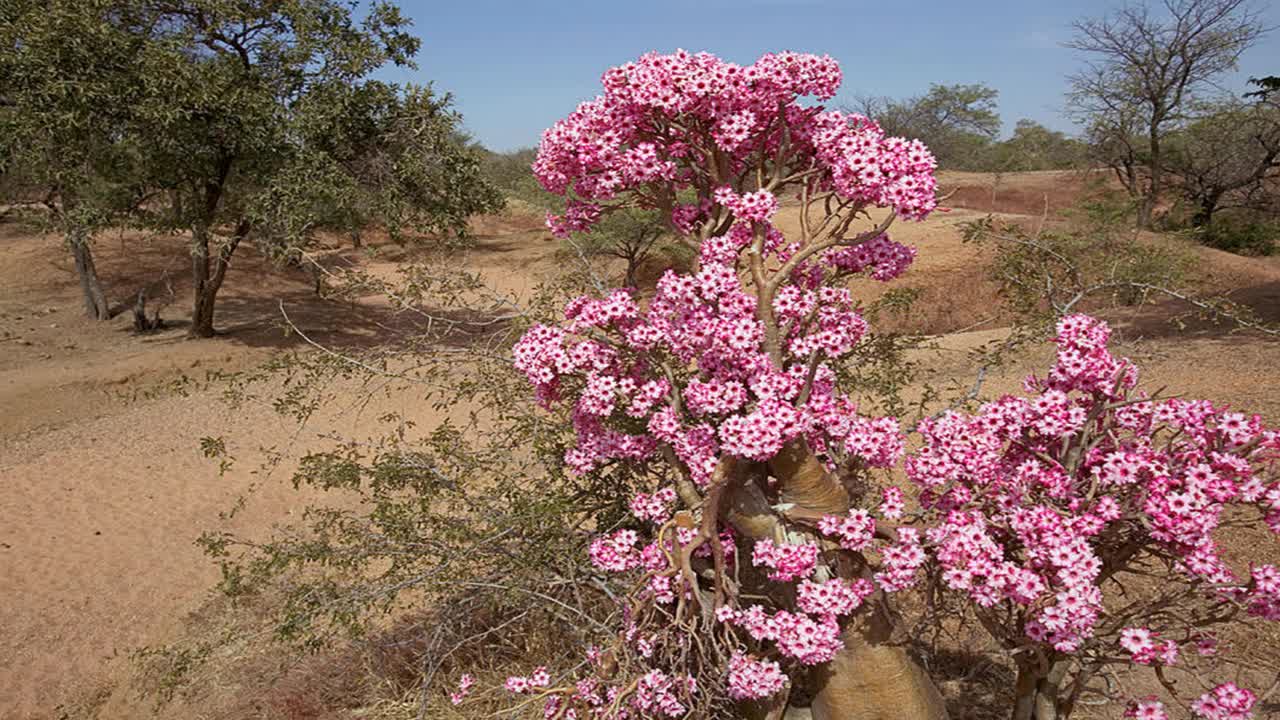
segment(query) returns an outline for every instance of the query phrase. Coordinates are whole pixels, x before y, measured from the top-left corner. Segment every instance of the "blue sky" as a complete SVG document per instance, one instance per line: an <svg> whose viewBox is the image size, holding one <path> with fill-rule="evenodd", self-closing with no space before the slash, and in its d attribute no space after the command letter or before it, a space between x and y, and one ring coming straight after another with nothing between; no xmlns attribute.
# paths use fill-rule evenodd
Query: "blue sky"
<svg viewBox="0 0 1280 720"><path fill-rule="evenodd" d="M932 83L985 83L1000 91L999 108L1007 131L1018 118L1032 118L1058 130L1072 131L1071 123L1062 117L1065 77L1078 63L1072 53L1058 44L1070 37L1070 23L1079 17L1101 15L1119 0L971 0L967 2L924 0L641 0L633 1L399 0L423 42L417 70L393 70L382 74L391 80L435 83L436 90L453 92L467 130L488 147L502 151L536 144L542 130L584 100L596 96L601 72L650 50L706 50L737 62L749 62L763 52L786 49L829 54L840 60L844 73L843 98L859 94L905 96L921 93ZM1280 30L1268 36L1242 59L1240 72L1227 83L1240 88L1249 75L1280 74ZM1265 22L1280 27L1280 7L1262 7Z"/></svg>

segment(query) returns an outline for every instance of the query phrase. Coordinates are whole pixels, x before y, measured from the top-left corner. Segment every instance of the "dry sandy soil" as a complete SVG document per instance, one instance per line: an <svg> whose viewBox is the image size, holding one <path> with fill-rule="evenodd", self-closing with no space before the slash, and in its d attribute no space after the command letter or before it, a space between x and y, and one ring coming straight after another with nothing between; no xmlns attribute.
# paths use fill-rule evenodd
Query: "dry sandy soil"
<svg viewBox="0 0 1280 720"><path fill-rule="evenodd" d="M127 312L101 325L81 319L74 270L56 239L37 237L11 224L0 225L0 602L0 718L135 717L151 711L130 686L132 648L166 641L181 631L185 616L200 607L218 573L192 542L204 529L227 528L251 534L288 520L307 500L279 478L251 473L266 447L305 447L324 431L359 433L387 408L429 424L431 410L390 398L360 411L331 410L300 435L265 406L231 410L221 402L218 383L204 384L207 372L249 369L279 351L309 348L296 334L286 333L279 306L307 336L326 345L349 346L373 342L392 317L376 303L338 303L317 298L303 272L274 269L247 250L238 256L218 305L222 337L201 341L183 340L187 293L182 283L186 260L180 239L127 236L102 238L95 249L110 297L125 298L170 273L177 299L163 311L172 327L154 335L133 335ZM957 225L989 212L1040 215L1048 196L1061 203L1080 187L1079 179L1050 172L1001 177L993 195L991 177L964 175L945 176L943 184L958 188L950 211L899 230L895 237L920 246L919 260L903 282L925 290L916 326L936 333L980 326L945 338L936 374L966 378L970 370L963 350L998 335L994 288L983 276L981 255L959 241ZM1162 306L1112 315L1131 355L1143 362L1149 382L1181 394L1211 396L1280 422L1279 341L1200 324L1180 333L1164 322L1175 310ZM554 244L529 217L510 216L477 221L478 243L455 260L482 271L494 286L518 298L560 265ZM1201 269L1216 287L1231 288L1268 320L1280 320L1280 258L1246 259L1198 248ZM200 453L202 437L222 437L241 462L224 475ZM331 259L393 273L398 250L388 248L375 259L336 250ZM989 391L1011 389L1026 368L1015 368L991 378ZM256 497L247 510L224 522L218 516L251 489Z"/></svg>

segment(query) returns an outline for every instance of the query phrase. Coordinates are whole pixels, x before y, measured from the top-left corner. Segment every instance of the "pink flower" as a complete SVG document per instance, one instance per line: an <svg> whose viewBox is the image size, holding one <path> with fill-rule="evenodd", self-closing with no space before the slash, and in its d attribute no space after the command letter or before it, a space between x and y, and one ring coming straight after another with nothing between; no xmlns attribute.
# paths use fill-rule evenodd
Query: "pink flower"
<svg viewBox="0 0 1280 720"><path fill-rule="evenodd" d="M808 577L813 571L818 557L818 547L810 544L776 544L768 539L756 540L753 550L752 560L754 565L773 569L768 575L771 580L786 582Z"/></svg>
<svg viewBox="0 0 1280 720"><path fill-rule="evenodd" d="M1125 712L1125 718L1133 718L1137 720L1169 720L1162 703L1153 699L1132 702Z"/></svg>
<svg viewBox="0 0 1280 720"><path fill-rule="evenodd" d="M1193 702L1191 707L1197 716L1209 720L1247 720L1252 717L1252 708L1256 701L1256 697L1251 691L1238 687L1235 683L1228 682L1219 685Z"/></svg>
<svg viewBox="0 0 1280 720"><path fill-rule="evenodd" d="M875 528L875 520L864 510L856 508L850 510L846 517L824 516L818 521L818 529L825 536L837 538L842 548L853 551L859 551L865 549L871 545Z"/></svg>
<svg viewBox="0 0 1280 720"><path fill-rule="evenodd" d="M472 675L468 674L464 674L460 676L457 691L450 694L450 700L453 705L460 705L469 694L476 681Z"/></svg>
<svg viewBox="0 0 1280 720"><path fill-rule="evenodd" d="M887 518L896 520L902 517L905 505L905 501L903 493L900 488L892 487L887 487L882 490L882 502L879 509L881 515Z"/></svg>
<svg viewBox="0 0 1280 720"><path fill-rule="evenodd" d="M741 654L735 654L730 662L728 680L730 697L737 700L761 699L777 694L787 683L787 678L776 662L769 660L757 660Z"/></svg>

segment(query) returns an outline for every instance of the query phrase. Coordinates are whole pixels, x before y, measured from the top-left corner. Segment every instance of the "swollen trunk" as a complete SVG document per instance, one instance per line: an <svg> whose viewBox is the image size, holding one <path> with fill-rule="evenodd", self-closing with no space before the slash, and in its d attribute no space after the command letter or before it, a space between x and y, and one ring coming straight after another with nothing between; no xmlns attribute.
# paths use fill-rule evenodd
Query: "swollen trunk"
<svg viewBox="0 0 1280 720"><path fill-rule="evenodd" d="M1070 712L1059 703L1059 691L1068 665L1061 660L1046 671L1033 661L1028 660L1019 664L1015 690L1016 698L1011 720L1063 720Z"/></svg>
<svg viewBox="0 0 1280 720"><path fill-rule="evenodd" d="M947 717L945 705L939 691L925 672L904 649L887 644L892 627L881 609L873 607L858 623L847 628L843 636L844 648L821 672L811 708L814 720L941 720Z"/></svg>
<svg viewBox="0 0 1280 720"><path fill-rule="evenodd" d="M876 601L869 603L862 616L845 630L843 637L845 648L819 673L812 709L814 720L942 720L948 716L941 695L921 666L902 648L889 644L893 623L883 605ZM807 515L842 515L849 510L849 497L840 481L828 473L803 441L799 440L790 444L771 461L770 470L781 484L783 502L795 504L795 509Z"/></svg>

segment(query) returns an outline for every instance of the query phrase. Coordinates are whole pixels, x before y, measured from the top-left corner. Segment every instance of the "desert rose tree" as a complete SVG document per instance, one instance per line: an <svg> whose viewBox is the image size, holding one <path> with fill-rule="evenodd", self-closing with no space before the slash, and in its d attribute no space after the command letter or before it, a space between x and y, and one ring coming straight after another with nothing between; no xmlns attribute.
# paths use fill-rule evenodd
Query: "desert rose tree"
<svg viewBox="0 0 1280 720"><path fill-rule="evenodd" d="M552 687L545 672L509 679L508 688L544 703L549 717L779 716L794 688L810 695L817 717L943 717L944 709L934 685L902 648L886 644L891 625L866 557L877 522L847 490L871 468L892 466L903 450L896 419L864 416L837 386L835 364L861 340L867 326L844 282L857 274L890 281L909 265L915 253L886 234L894 218L923 219L935 206L934 158L921 143L887 136L869 119L801 103L805 95L828 100L841 84L841 70L832 58L792 53L769 54L744 67L704 54L651 54L603 75L604 93L546 131L533 169L545 189L567 197L565 213L547 219L558 234L585 232L611 212L634 207L659 211L700 253L697 273L668 272L644 304L629 289L569 303L562 325L534 327L515 348L516 366L527 374L544 404L569 408L577 440L565 460L579 474L618 462L646 469L657 482L633 500L634 526L606 532L591 545L591 562L603 571L632 574L636 581L616 647L590 654L596 671L575 684ZM771 221L783 198L796 198L802 209L800 234L787 238ZM908 531L898 572L924 558ZM890 492L881 514L895 515L898 498Z"/></svg>
<svg viewBox="0 0 1280 720"><path fill-rule="evenodd" d="M1046 377L1027 380L1027 398L1003 398L970 415L950 412L921 424L924 446L906 460L907 477L919 490L919 506L907 512L905 493L889 484L872 494L871 470L895 467L905 443L896 418L865 416L839 385L839 365L868 329L844 283L855 274L890 281L909 265L915 252L888 239L894 218L920 219L935 207L934 159L920 143L887 136L867 118L802 105L801 96L832 97L840 72L830 58L781 52L741 68L708 55L652 55L604 74L605 93L547 131L533 169L545 188L568 197L566 212L548 219L556 233L586 232L606 214L629 207L660 210L700 253L696 273L667 272L649 298L626 291L570 302L560 325L533 327L515 348L515 362L547 406L569 413L577 441L564 460L584 475L621 462L654 481L631 501L632 524L601 529L589 552L595 568L633 578L615 644L586 653L591 672L559 683L543 668L506 683L551 718L781 716L792 698L809 700L815 718L937 718L946 715L938 692L922 669L890 639L894 616L886 598L927 583L956 599L1000 643L1019 670L1011 716L1018 720L1067 718L1091 686L1120 666L1151 666L1166 695L1192 715L1215 720L1250 718L1259 695L1232 682L1210 682L1217 630L1225 624L1280 618L1280 570L1264 564L1233 572L1213 537L1222 527L1280 523L1280 487L1273 470L1280 440L1258 420L1202 402L1148 397L1136 391L1137 368L1107 351L1108 329L1090 317L1070 316L1058 325L1058 362ZM1113 694L1133 717L1155 720L1169 716L1162 700ZM799 200L799 233L787 238L772 222L782 197ZM454 697L461 703L473 681L468 676Z"/></svg>
<svg viewBox="0 0 1280 720"><path fill-rule="evenodd" d="M1265 525L1280 533L1280 485L1275 476L1280 437L1254 417L1203 401L1150 397L1136 390L1138 371L1132 362L1110 355L1106 323L1074 314L1058 322L1057 361L1047 376L1026 379L1027 397L1006 397L981 407L976 414L952 413L921 424L925 445L906 461L907 476L919 486L926 546L944 587L968 600L972 612L1017 663L1014 720L1053 720L1070 716L1091 684L1097 689L1117 667L1148 666L1167 697L1187 714L1211 720L1240 720L1251 717L1259 695L1230 681L1214 681L1213 657L1219 653L1218 633L1229 624L1280 620L1280 569L1263 563L1232 569L1215 535L1225 528ZM1156 697L1115 697L1131 704L1126 716L1147 720L1167 720L1170 709Z"/></svg>

